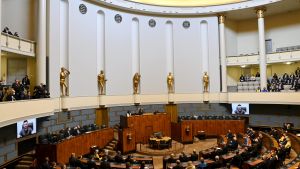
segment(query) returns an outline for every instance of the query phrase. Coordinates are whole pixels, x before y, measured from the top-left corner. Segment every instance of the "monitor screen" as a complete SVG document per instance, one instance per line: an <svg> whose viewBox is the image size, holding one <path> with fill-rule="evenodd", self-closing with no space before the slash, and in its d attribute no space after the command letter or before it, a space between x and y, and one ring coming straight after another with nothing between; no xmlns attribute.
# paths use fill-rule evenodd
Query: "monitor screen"
<svg viewBox="0 0 300 169"><path fill-rule="evenodd" d="M248 115L249 113L249 103L232 103L232 114L241 115Z"/></svg>
<svg viewBox="0 0 300 169"><path fill-rule="evenodd" d="M26 120L17 122L17 138L20 138L28 136L36 133L36 119L30 119Z"/></svg>

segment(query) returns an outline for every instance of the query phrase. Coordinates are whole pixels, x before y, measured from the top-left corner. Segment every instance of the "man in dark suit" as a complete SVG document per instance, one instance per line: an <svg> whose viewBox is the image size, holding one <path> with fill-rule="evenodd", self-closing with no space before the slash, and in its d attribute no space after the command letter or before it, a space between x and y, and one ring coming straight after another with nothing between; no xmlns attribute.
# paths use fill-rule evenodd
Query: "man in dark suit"
<svg viewBox="0 0 300 169"><path fill-rule="evenodd" d="M223 163L218 155L217 157L216 155L215 160L216 161L211 164L211 168L218 168L222 167Z"/></svg>
<svg viewBox="0 0 300 169"><path fill-rule="evenodd" d="M69 159L69 163L70 167L78 167L76 166L77 164L77 160L79 160L75 157L75 153L72 153L70 158Z"/></svg>
<svg viewBox="0 0 300 169"><path fill-rule="evenodd" d="M109 163L107 158L105 157L103 161L101 163L99 168L102 169L110 169L111 167L110 168L110 163Z"/></svg>
<svg viewBox="0 0 300 169"><path fill-rule="evenodd" d="M51 169L51 167L49 161L49 157L47 157L46 156L45 161L43 164L42 162L41 169Z"/></svg>
<svg viewBox="0 0 300 169"><path fill-rule="evenodd" d="M117 151L117 153L115 157L114 156L114 161L117 163L123 163L124 161L120 151Z"/></svg>
<svg viewBox="0 0 300 169"><path fill-rule="evenodd" d="M233 134L232 134L231 130L228 130L227 136L226 134L227 139L232 139L233 138Z"/></svg>
<svg viewBox="0 0 300 169"><path fill-rule="evenodd" d="M193 161L197 161L198 159L198 155L195 149L194 149L192 154L191 155L190 160Z"/></svg>
<svg viewBox="0 0 300 169"><path fill-rule="evenodd" d="M171 154L169 158L167 159L167 163L175 163L176 161L175 157L174 159L174 154Z"/></svg>
<svg viewBox="0 0 300 169"><path fill-rule="evenodd" d="M179 158L180 162L188 162L189 160L189 159L185 153L183 151Z"/></svg>
<svg viewBox="0 0 300 169"><path fill-rule="evenodd" d="M90 158L87 163L87 165L88 169L97 169L97 166L94 158Z"/></svg>
<svg viewBox="0 0 300 169"><path fill-rule="evenodd" d="M239 153L238 151L237 151L235 156L233 158L230 163L232 164L230 165L233 165L237 167L242 168L243 161L242 157Z"/></svg>
<svg viewBox="0 0 300 169"><path fill-rule="evenodd" d="M176 161L176 166L173 167L173 169L184 169L184 168L181 164L179 160Z"/></svg>

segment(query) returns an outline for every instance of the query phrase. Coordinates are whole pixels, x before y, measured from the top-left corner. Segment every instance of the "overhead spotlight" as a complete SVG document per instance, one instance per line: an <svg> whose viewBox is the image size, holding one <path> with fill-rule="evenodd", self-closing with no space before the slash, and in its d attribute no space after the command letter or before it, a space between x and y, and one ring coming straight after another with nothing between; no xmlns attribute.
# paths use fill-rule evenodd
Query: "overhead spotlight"
<svg viewBox="0 0 300 169"><path fill-rule="evenodd" d="M243 68L247 67L247 65L241 65L241 68Z"/></svg>
<svg viewBox="0 0 300 169"><path fill-rule="evenodd" d="M289 65L293 63L294 62L289 62L291 61L284 63L288 65Z"/></svg>

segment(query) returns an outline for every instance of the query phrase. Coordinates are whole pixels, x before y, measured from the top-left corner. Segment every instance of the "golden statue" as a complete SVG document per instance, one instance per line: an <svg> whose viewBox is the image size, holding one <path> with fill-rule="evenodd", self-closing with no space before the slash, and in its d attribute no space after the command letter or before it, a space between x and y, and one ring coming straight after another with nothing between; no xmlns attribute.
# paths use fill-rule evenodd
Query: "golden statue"
<svg viewBox="0 0 300 169"><path fill-rule="evenodd" d="M167 77L168 92L169 93L174 93L174 77L172 73L170 71Z"/></svg>
<svg viewBox="0 0 300 169"><path fill-rule="evenodd" d="M61 67L60 76L60 82L61 96L68 96L69 94L68 87L66 83L66 79L70 74L69 70L65 69L67 68ZM65 87L65 91L64 89Z"/></svg>
<svg viewBox="0 0 300 169"><path fill-rule="evenodd" d="M139 73L135 73L134 77L133 78L133 87L134 91L133 92L134 94L138 94L139 93L138 89L139 89L140 80L141 76Z"/></svg>
<svg viewBox="0 0 300 169"><path fill-rule="evenodd" d="M209 77L207 73L208 72L204 72L203 80L204 92L208 92L209 81Z"/></svg>
<svg viewBox="0 0 300 169"><path fill-rule="evenodd" d="M97 77L98 81L98 85L100 93L98 94L103 95L105 94L106 83L107 79L106 80L104 72L105 71L101 70Z"/></svg>

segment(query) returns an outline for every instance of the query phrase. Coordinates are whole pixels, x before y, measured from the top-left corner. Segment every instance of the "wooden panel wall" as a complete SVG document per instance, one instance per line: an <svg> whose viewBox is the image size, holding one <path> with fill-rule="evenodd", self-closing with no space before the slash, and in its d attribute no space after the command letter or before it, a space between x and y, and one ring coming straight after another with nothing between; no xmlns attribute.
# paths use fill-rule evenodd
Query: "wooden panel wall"
<svg viewBox="0 0 300 169"><path fill-rule="evenodd" d="M77 156L86 154L90 152L90 147L94 145L96 145L102 148L112 140L113 140L114 133L113 135L113 129L111 128L106 128L108 129L103 129L84 134L68 139L65 140L59 143L54 145L48 144L38 144L37 147L36 152L38 159L42 159L43 160L47 155L50 159L50 161L55 161L59 163L67 163L71 153L75 153L76 155Z"/></svg>
<svg viewBox="0 0 300 169"><path fill-rule="evenodd" d="M137 150L136 149L136 142L135 138L136 138L135 130L134 130L130 128L125 128L121 130L119 130L119 147L121 149L122 153L127 153L133 151ZM132 140L131 138L131 140L127 140L129 139L127 138L130 133L131 135Z"/></svg>
<svg viewBox="0 0 300 169"><path fill-rule="evenodd" d="M155 115L153 114L149 114L139 115L127 117L127 126L125 126L134 130L136 134L136 143L148 143L148 140L153 133L153 132L157 132L162 131L164 136L171 136L171 124L170 115L165 113L160 113Z"/></svg>
<svg viewBox="0 0 300 169"><path fill-rule="evenodd" d="M177 106L176 104L168 104L166 105L165 106L165 112L168 114L170 114L171 122L177 123L178 119L178 115Z"/></svg>

